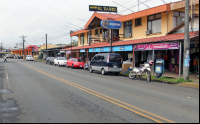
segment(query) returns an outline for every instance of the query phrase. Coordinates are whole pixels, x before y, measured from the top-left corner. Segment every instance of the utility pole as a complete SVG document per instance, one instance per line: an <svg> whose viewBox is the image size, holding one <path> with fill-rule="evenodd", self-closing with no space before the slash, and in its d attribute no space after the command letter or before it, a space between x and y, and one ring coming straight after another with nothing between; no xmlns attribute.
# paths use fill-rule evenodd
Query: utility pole
<svg viewBox="0 0 200 124"><path fill-rule="evenodd" d="M1 43L1 59L2 57L2 44L4 43Z"/></svg>
<svg viewBox="0 0 200 124"><path fill-rule="evenodd" d="M189 68L190 64L189 66L190 60L190 45L189 30L189 12L190 0L185 0L185 22L184 33L185 31L184 36L184 54L183 52L184 56L184 60L183 71L183 76L184 80L188 81L189 79Z"/></svg>
<svg viewBox="0 0 200 124"><path fill-rule="evenodd" d="M18 37L21 37L23 40L23 59L25 59L24 50L24 45L25 39L24 41L25 37L28 37L23 35Z"/></svg>
<svg viewBox="0 0 200 124"><path fill-rule="evenodd" d="M46 57L47 55L46 59L48 57L47 44L47 33L46 36Z"/></svg>

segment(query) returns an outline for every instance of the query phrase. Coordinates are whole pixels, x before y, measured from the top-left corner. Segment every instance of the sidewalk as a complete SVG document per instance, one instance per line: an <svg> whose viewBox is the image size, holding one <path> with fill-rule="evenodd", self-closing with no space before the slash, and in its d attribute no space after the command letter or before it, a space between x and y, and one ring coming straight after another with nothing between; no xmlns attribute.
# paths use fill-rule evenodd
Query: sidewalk
<svg viewBox="0 0 200 124"><path fill-rule="evenodd" d="M193 81L194 82L185 82L177 84L177 85L182 86L188 87L195 88L199 89L199 76L198 78L199 73L192 73L189 75L189 79ZM166 71L164 74L164 77L169 78L175 79L179 79L179 74L177 74L174 72L170 71ZM183 78L183 74L181 74L181 78ZM155 76L155 73L154 74Z"/></svg>

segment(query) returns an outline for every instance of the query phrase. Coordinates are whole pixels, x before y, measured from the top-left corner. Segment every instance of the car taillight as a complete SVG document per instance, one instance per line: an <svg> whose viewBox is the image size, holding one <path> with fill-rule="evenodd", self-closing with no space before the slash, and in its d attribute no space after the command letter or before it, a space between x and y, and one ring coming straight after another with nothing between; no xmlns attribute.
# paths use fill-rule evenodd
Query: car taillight
<svg viewBox="0 0 200 124"><path fill-rule="evenodd" d="M108 55L107 62L109 62L109 57Z"/></svg>

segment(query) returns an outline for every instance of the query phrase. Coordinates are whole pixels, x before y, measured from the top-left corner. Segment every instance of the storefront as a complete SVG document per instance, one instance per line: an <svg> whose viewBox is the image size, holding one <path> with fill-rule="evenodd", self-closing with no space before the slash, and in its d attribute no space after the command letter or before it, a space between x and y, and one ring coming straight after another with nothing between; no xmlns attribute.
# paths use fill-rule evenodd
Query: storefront
<svg viewBox="0 0 200 124"><path fill-rule="evenodd" d="M199 43L191 43L190 46L190 57L191 61L190 59L190 66L191 64L190 68L190 72L193 72L198 73L199 71Z"/></svg>
<svg viewBox="0 0 200 124"><path fill-rule="evenodd" d="M85 63L87 62L87 54L85 49L80 49L80 54L79 55L81 60Z"/></svg>
<svg viewBox="0 0 200 124"><path fill-rule="evenodd" d="M164 61L165 66L165 70L174 71L176 71L176 68L179 69L179 46L179 42L166 42L168 43L163 43L145 44L136 45L134 46L135 56L134 54L135 66L138 67L139 67L139 64L143 64L144 62L148 62L153 60L155 65L156 60L161 59L165 60ZM183 58L182 56L181 58ZM181 62L183 62L182 60Z"/></svg>
<svg viewBox="0 0 200 124"><path fill-rule="evenodd" d="M128 61L126 60L131 61L133 60L133 57L130 55L130 56L128 55L133 53L132 50L133 52L133 46L131 45L127 45L125 46L114 46L112 47L112 51L115 53L119 53L123 59L123 61ZM91 57L95 57L93 56L99 53L109 53L111 50L110 51L111 47L101 47L99 48L90 48L89 51Z"/></svg>

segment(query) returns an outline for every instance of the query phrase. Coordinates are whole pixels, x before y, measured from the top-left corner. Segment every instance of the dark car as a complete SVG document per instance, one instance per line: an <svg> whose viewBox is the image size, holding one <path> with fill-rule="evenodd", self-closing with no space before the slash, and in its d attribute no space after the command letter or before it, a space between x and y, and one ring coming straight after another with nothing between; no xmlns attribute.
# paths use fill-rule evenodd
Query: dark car
<svg viewBox="0 0 200 124"><path fill-rule="evenodd" d="M54 61L55 57L47 57L46 62L46 64L54 64Z"/></svg>
<svg viewBox="0 0 200 124"><path fill-rule="evenodd" d="M20 59L23 59L23 56L19 56L16 58Z"/></svg>
<svg viewBox="0 0 200 124"><path fill-rule="evenodd" d="M121 55L116 53L103 53L101 54L96 54L92 59L90 62L89 67L90 65L89 69L91 73L94 71L100 71L103 75L108 72L115 73L117 75L121 72L122 64L122 62Z"/></svg>

